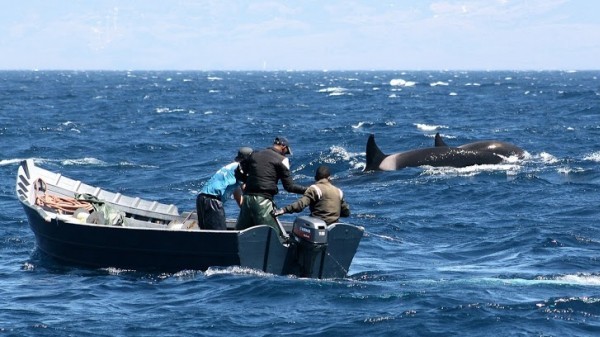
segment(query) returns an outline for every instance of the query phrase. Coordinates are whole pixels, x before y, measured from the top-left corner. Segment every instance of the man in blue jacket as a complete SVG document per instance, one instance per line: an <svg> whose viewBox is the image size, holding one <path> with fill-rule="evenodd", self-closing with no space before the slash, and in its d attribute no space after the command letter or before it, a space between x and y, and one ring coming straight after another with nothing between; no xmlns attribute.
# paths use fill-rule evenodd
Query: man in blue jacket
<svg viewBox="0 0 600 337"><path fill-rule="evenodd" d="M234 161L218 170L203 186L196 200L196 204L199 226L201 229L226 230L226 221L223 203L233 195L238 204L241 205L242 201L242 193L240 189L241 182L235 178L235 171L238 167L240 162L251 155L252 149L247 147L240 148Z"/></svg>
<svg viewBox="0 0 600 337"><path fill-rule="evenodd" d="M273 198L278 192L278 182L280 181L287 192L298 194L304 194L306 187L295 183L291 177L289 159L285 156L292 153L288 139L281 136L275 139L272 147L259 151L255 152L247 159L241 162L239 167L236 171L236 177L245 183L243 200L237 224L236 229L241 230L254 226L264 224L271 226L279 232L279 228L275 219L271 214L274 208L273 203Z"/></svg>

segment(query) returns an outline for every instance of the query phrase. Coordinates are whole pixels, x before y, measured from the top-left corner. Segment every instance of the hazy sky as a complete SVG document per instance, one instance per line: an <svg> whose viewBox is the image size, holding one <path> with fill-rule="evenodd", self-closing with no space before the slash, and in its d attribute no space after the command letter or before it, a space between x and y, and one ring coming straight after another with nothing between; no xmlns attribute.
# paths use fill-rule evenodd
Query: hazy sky
<svg viewBox="0 0 600 337"><path fill-rule="evenodd" d="M439 0L322 0L318 1L214 0L0 0L0 69L211 70L530 70L571 70L600 69L600 0L473 0L469 1Z"/></svg>

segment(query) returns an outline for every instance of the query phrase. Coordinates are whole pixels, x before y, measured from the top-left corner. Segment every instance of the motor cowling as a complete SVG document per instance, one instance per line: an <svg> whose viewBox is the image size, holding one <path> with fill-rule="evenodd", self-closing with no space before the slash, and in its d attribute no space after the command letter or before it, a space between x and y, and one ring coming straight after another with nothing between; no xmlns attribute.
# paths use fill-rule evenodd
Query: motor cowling
<svg viewBox="0 0 600 337"><path fill-rule="evenodd" d="M309 277L312 273L316 258L321 252L324 252L327 246L327 225L323 220L308 216L300 216L293 222L292 237L296 247L296 257L300 271L300 276Z"/></svg>

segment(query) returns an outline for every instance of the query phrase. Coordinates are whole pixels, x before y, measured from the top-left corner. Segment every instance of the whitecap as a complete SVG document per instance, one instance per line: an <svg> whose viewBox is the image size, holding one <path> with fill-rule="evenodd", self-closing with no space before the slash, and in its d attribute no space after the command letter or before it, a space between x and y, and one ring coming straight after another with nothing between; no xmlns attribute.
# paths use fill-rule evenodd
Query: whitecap
<svg viewBox="0 0 600 337"><path fill-rule="evenodd" d="M331 154L341 157L343 160L348 161L359 158L363 155L362 153L352 152L348 151L345 147L335 145L330 147Z"/></svg>
<svg viewBox="0 0 600 337"><path fill-rule="evenodd" d="M352 95L351 93L337 92L333 92L328 95L329 96L337 96L348 95Z"/></svg>
<svg viewBox="0 0 600 337"><path fill-rule="evenodd" d="M589 161L600 162L600 151L596 152L594 152L590 154L585 156L583 159L587 161Z"/></svg>
<svg viewBox="0 0 600 337"><path fill-rule="evenodd" d="M112 276L123 274L121 273L135 272L135 270L127 269L122 269L113 267L110 267L106 268L100 268L106 271L109 275L114 275Z"/></svg>
<svg viewBox="0 0 600 337"><path fill-rule="evenodd" d="M540 153L539 157L541 160L543 162L547 164L551 164L559 162L558 161L558 159L554 156L548 153L544 152L543 152L541 153Z"/></svg>
<svg viewBox="0 0 600 337"><path fill-rule="evenodd" d="M448 94L451 96L455 96L459 95L455 92L452 92Z"/></svg>
<svg viewBox="0 0 600 337"><path fill-rule="evenodd" d="M570 284L600 286L600 275L584 274L570 274L556 277L556 280L560 282L566 282Z"/></svg>
<svg viewBox="0 0 600 337"><path fill-rule="evenodd" d="M557 172L564 175L568 175L572 173L577 173L586 171L582 168L578 167L574 168L568 167L562 167L557 169Z"/></svg>
<svg viewBox="0 0 600 337"><path fill-rule="evenodd" d="M402 79L393 79L388 83L392 86L404 86L406 83L406 81Z"/></svg>
<svg viewBox="0 0 600 337"><path fill-rule="evenodd" d="M452 167L441 167L423 166L424 170L422 175L437 176L459 176L468 177L477 175L486 172L505 172L510 175L514 175L518 173L522 166L508 163L502 163L500 164L490 164L474 165L460 168Z"/></svg>
<svg viewBox="0 0 600 337"><path fill-rule="evenodd" d="M447 129L448 127L449 126L439 125L432 125L416 123L412 123L420 130L425 131L435 131L441 129Z"/></svg>
<svg viewBox="0 0 600 337"><path fill-rule="evenodd" d="M416 82L412 81L407 81L403 79L393 79L388 83L392 86L411 87L415 86L416 84Z"/></svg>
<svg viewBox="0 0 600 337"><path fill-rule="evenodd" d="M76 159L69 159L63 160L62 159L61 164L66 166L69 165L107 165L107 163L101 160L95 158L89 157L84 157L86 158Z"/></svg>
<svg viewBox="0 0 600 337"><path fill-rule="evenodd" d="M318 92L323 93L329 93L329 96L337 96L347 94L347 89L342 87L329 87L322 89L318 90Z"/></svg>
<svg viewBox="0 0 600 337"><path fill-rule="evenodd" d="M437 86L447 86L450 84L447 82L438 81L436 82L430 83L430 86L434 87Z"/></svg>
<svg viewBox="0 0 600 337"><path fill-rule="evenodd" d="M209 267L204 273L206 277L217 275L222 275L226 274L233 275L248 275L260 277L274 277L274 274L266 273L260 270L245 267L237 266L233 266L224 268L220 267Z"/></svg>

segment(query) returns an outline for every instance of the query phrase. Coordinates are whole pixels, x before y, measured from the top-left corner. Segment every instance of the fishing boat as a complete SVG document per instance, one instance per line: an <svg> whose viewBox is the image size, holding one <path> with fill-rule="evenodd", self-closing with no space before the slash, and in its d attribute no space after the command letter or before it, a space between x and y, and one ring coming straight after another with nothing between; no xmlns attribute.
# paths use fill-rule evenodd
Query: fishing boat
<svg viewBox="0 0 600 337"><path fill-rule="evenodd" d="M235 230L235 220L227 220L227 230L210 230L198 229L196 211L180 213L175 205L133 197L107 191L64 176L37 166L31 158L20 163L16 181L16 194L24 210L36 239L36 248L58 262L95 268L113 267L122 269L173 272L183 270L206 270L211 267L239 266L279 275L291 275L310 278L345 278L364 232L362 227L344 223L337 223L327 226L322 220L307 216L299 216L292 222L278 222L279 228L261 225L242 230Z"/></svg>

